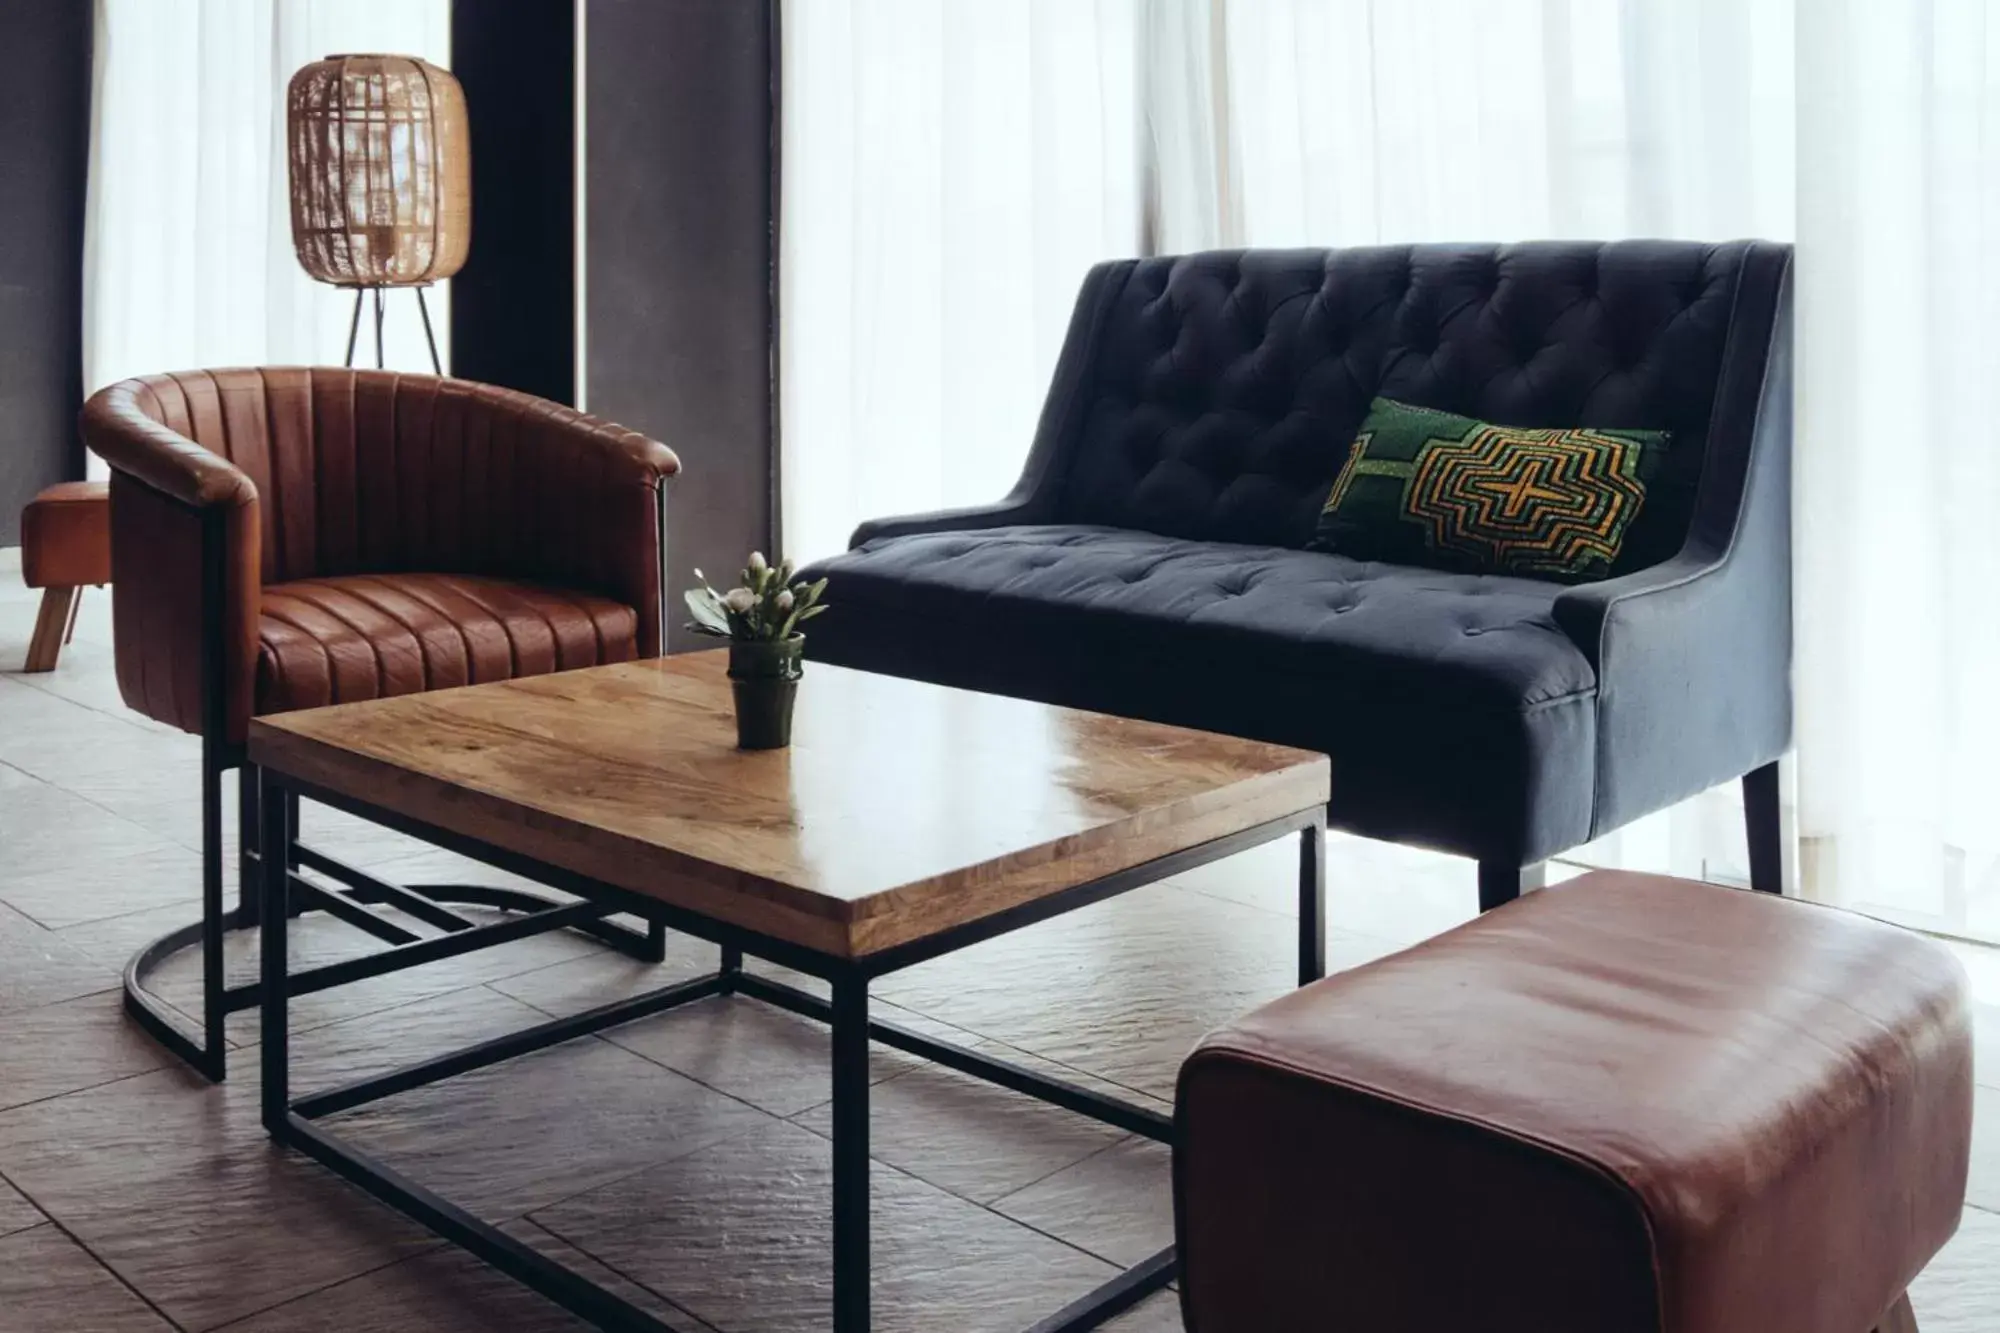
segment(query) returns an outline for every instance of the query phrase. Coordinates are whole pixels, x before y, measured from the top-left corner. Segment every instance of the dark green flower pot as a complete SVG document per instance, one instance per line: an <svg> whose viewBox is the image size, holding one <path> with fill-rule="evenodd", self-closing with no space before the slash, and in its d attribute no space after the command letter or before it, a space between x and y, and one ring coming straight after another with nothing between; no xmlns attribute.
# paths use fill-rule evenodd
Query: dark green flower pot
<svg viewBox="0 0 2000 1333"><path fill-rule="evenodd" d="M802 634L783 641L731 641L728 673L734 696L739 748L752 751L788 747L798 680L802 673Z"/></svg>

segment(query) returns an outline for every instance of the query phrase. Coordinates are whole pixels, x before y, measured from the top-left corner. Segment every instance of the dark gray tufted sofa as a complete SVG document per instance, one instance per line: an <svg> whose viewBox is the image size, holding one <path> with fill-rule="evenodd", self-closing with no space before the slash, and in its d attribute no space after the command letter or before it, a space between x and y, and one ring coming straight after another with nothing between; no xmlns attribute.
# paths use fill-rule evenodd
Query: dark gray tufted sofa
<svg viewBox="0 0 2000 1333"><path fill-rule="evenodd" d="M822 564L834 610L814 623L809 656L867 669L1304 746L1332 756L1334 827L1478 858L1483 907L1518 894L1522 868L1726 780L1745 780L1754 883L1775 890L1779 876L1775 761L1790 739L1789 455L1791 436L1789 246L1635 241L1223 252L1101 264L1086 277L1024 475L996 506L864 523L847 553ZM1513 425L1666 428L1675 433L1669 476L1694 493L1690 521L1636 528L1613 578L1579 586L1366 563L1303 549L1348 445L1376 394Z"/></svg>

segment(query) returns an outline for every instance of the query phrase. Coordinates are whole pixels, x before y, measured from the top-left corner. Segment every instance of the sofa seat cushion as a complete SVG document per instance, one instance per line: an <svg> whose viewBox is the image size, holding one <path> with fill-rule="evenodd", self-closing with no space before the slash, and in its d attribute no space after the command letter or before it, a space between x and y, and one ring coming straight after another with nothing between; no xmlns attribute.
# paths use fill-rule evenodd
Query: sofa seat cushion
<svg viewBox="0 0 2000 1333"><path fill-rule="evenodd" d="M259 715L626 661L636 657L637 615L632 607L609 599L542 585L468 575L430 573L363 575L302 580L269 585L262 590L255 700Z"/></svg>
<svg viewBox="0 0 2000 1333"><path fill-rule="evenodd" d="M1566 773L1571 790L1537 817L1533 841L1587 838L1596 677L1587 659L1551 618L1556 584L1363 562L1328 553L1183 540L1116 528L1058 525L934 533L882 539L820 564L804 576L829 576L828 606L807 635L809 658L1302 746L1334 757L1334 823L1472 854L1513 855L1506 814L1540 797L1552 764ZM1476 838L1453 837L1451 820L1475 811Z"/></svg>

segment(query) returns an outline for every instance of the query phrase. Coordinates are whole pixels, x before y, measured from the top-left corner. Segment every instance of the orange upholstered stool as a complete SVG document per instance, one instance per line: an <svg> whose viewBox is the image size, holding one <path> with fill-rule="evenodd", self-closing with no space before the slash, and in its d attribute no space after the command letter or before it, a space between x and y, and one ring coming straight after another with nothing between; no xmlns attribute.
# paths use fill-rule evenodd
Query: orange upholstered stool
<svg viewBox="0 0 2000 1333"><path fill-rule="evenodd" d="M1409 1333L1912 1333L1907 1287L1957 1227L1966 1191L1973 1099L1969 1006L1962 971L1939 944L1832 908L1662 877L1600 871L1497 909L1435 939L1291 993L1206 1039L1182 1067L1177 1104L1176 1215L1186 1329L1196 1333L1329 1329Z"/></svg>
<svg viewBox="0 0 2000 1333"><path fill-rule="evenodd" d="M24 669L29 672L50 671L56 666L61 646L73 631L76 610L84 585L104 585L111 581L111 562L108 483L99 481L61 483L47 488L24 508L21 522L23 579L28 587L45 589Z"/></svg>

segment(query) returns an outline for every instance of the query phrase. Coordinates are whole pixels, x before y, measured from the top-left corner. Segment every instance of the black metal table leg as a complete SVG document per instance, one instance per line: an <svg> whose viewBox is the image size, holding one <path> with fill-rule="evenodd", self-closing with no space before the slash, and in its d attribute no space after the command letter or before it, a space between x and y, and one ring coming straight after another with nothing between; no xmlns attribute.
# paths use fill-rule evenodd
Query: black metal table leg
<svg viewBox="0 0 2000 1333"><path fill-rule="evenodd" d="M1300 836L1299 901L1299 983L1302 987L1326 976L1325 932L1325 847L1324 820L1302 830Z"/></svg>
<svg viewBox="0 0 2000 1333"><path fill-rule="evenodd" d="M238 767L238 884L236 922L245 927L257 924L261 899L256 848L261 822L258 807L259 769L245 762Z"/></svg>
<svg viewBox="0 0 2000 1333"><path fill-rule="evenodd" d="M277 779L263 770L257 805L260 816L259 845L263 852L258 876L262 900L260 916L261 938L260 980L261 1024L261 1116L268 1134L282 1143L289 1138L288 1041L288 913L289 876L267 871L290 863L293 829L285 793Z"/></svg>
<svg viewBox="0 0 2000 1333"><path fill-rule="evenodd" d="M833 981L832 1038L834 1333L867 1333L871 1320L870 1184L867 978L856 971Z"/></svg>

